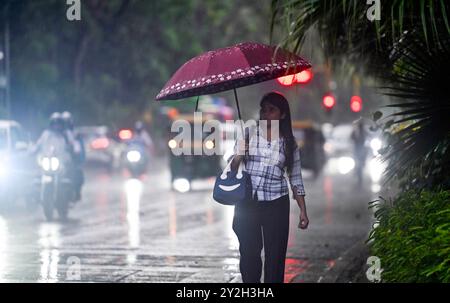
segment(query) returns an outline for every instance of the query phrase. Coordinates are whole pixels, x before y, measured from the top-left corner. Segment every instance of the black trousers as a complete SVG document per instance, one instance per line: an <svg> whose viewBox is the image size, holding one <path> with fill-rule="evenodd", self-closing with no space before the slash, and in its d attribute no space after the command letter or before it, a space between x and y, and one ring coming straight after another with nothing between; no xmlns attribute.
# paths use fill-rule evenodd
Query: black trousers
<svg viewBox="0 0 450 303"><path fill-rule="evenodd" d="M261 253L263 246L265 255L264 270L264 283L283 283L284 279L285 261L288 241L289 229L289 194L273 201L249 201L243 205L236 205L233 222L233 229L237 236L239 241L240 261L240 267L243 283L261 283L262 265Z"/></svg>

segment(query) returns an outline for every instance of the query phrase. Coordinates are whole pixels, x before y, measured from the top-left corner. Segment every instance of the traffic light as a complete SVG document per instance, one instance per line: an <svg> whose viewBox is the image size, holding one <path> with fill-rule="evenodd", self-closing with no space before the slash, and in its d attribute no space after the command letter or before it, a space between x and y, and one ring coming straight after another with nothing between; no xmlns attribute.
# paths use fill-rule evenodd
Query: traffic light
<svg viewBox="0 0 450 303"><path fill-rule="evenodd" d="M335 97L331 94L327 94L323 97L323 101L322 103L324 107L327 111L329 111L335 106L336 102L336 101Z"/></svg>
<svg viewBox="0 0 450 303"><path fill-rule="evenodd" d="M350 103L350 107L352 111L356 113L361 111L362 109L362 100L360 96L355 95L351 97Z"/></svg>

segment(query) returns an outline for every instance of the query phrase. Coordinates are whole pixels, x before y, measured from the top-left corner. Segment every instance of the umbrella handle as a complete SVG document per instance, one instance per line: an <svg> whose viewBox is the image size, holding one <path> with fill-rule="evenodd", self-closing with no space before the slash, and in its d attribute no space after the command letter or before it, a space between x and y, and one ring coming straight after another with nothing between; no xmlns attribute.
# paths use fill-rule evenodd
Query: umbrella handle
<svg viewBox="0 0 450 303"><path fill-rule="evenodd" d="M241 112L240 110L238 98L236 88L233 89L234 92L235 100L238 113L239 119L241 126L242 133L245 138L247 143L248 143L248 139L245 132L244 127L244 123L241 116ZM244 159L246 159L248 156L248 150L246 150Z"/></svg>
<svg viewBox="0 0 450 303"><path fill-rule="evenodd" d="M197 96L196 107L195 108L195 112L197 112L198 111L199 99L200 96Z"/></svg>
<svg viewBox="0 0 450 303"><path fill-rule="evenodd" d="M239 121L240 120L242 120L241 115L239 104L239 101L238 100L236 88L233 89L234 92L235 100L238 112Z"/></svg>
<svg viewBox="0 0 450 303"><path fill-rule="evenodd" d="M239 107L239 102L236 90L237 89L233 88L234 94L234 100L236 101L236 105L238 113L240 123L242 121L241 110ZM242 133L243 135L244 133L244 127L243 123L241 123Z"/></svg>

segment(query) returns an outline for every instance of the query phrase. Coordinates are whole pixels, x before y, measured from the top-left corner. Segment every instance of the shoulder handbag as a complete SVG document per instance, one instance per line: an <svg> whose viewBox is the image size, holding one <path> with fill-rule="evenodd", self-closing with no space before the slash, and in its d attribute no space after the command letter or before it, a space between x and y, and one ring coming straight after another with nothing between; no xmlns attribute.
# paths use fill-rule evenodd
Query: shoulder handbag
<svg viewBox="0 0 450 303"><path fill-rule="evenodd" d="M250 175L246 172L244 166L245 166L246 158L248 157L248 153L247 149L244 158L241 162L237 171L231 171L231 165L232 161L229 162L221 174L216 177L213 193L214 200L221 204L226 205L234 205L243 203L251 199L252 195L252 184ZM248 142L248 136L246 133L246 142Z"/></svg>

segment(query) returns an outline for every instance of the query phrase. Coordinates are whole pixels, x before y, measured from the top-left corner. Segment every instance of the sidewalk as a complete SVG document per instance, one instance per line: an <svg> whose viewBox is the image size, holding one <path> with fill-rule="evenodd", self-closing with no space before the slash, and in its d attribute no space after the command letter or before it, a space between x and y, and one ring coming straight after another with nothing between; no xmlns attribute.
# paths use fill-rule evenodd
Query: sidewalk
<svg viewBox="0 0 450 303"><path fill-rule="evenodd" d="M366 277L366 272L368 269L367 260L370 255L369 250L365 242L366 239L362 239L356 243L341 255L336 261L335 265L327 271L323 278L318 283L371 283ZM300 283L300 275L292 279L291 283Z"/></svg>

